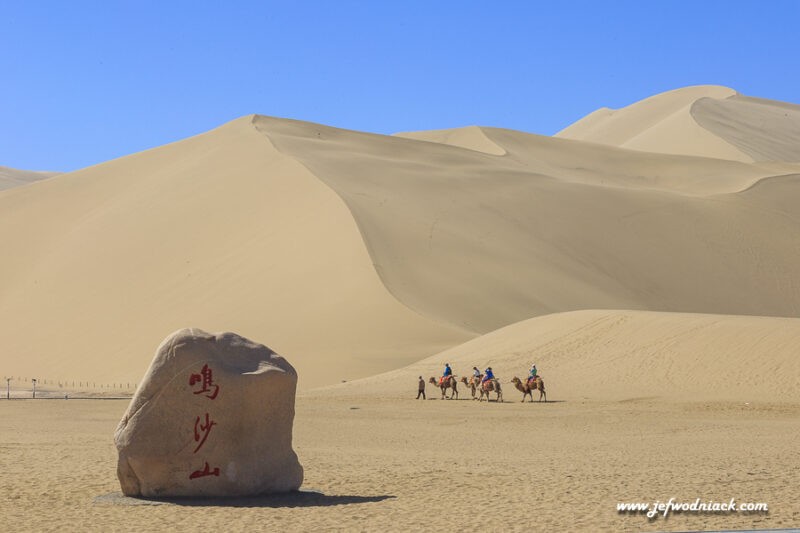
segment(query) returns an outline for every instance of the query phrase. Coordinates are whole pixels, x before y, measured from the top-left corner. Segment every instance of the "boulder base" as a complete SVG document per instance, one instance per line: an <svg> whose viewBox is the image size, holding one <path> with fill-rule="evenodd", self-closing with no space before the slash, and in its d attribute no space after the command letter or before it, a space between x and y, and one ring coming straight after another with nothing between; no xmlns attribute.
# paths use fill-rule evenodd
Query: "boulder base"
<svg viewBox="0 0 800 533"><path fill-rule="evenodd" d="M130 496L152 497L217 497L244 496L297 490L303 482L303 470L292 447L292 435L297 377L295 370L287 361L266 347L232 333L210 334L198 329L182 329L164 340L115 432L115 443L118 450L118 474L123 494Z"/></svg>

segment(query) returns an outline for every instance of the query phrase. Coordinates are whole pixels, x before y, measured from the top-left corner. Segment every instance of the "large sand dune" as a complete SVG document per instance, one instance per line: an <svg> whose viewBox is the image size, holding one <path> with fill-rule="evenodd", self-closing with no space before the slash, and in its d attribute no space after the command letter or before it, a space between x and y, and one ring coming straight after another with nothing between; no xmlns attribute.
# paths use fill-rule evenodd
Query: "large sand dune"
<svg viewBox="0 0 800 533"><path fill-rule="evenodd" d="M471 149L353 132L298 122L258 117L255 123L279 150L297 159L340 194L353 213L384 283L403 303L425 315L480 334L535 315L590 308L610 308L759 315L796 316L800 308L800 221L791 202L800 202L800 175L789 175L761 181L770 171L757 166L715 159L648 154L580 142L548 138L505 130L483 129L485 136L507 153L501 157Z"/></svg>
<svg viewBox="0 0 800 533"><path fill-rule="evenodd" d="M746 97L729 88L717 86L694 86L661 93L618 110L602 108L557 133L557 137L588 141L644 151L674 154L694 155L749 162L756 161L800 161L800 106L776 101Z"/></svg>
<svg viewBox="0 0 800 533"><path fill-rule="evenodd" d="M0 243L9 258L0 264L0 333L5 343L0 360L4 374L69 382L134 382L140 377L161 339L179 327L194 326L213 331L232 330L268 345L289 358L299 370L303 389L392 370L512 323L547 314L595 308L792 317L800 313L800 167L794 163L747 156L724 158L711 145L701 156L648 152L572 139L545 137L489 127L383 136L288 120L249 115L198 137L0 193ZM690 89L662 99L640 130L657 127L676 105L682 110L712 93L722 99L730 90ZM722 135L759 109L747 99L724 121L727 107L707 109L707 118ZM762 133L753 132L734 141L749 153L767 154ZM792 155L788 143L774 153ZM794 127L783 124L772 137Z"/></svg>
<svg viewBox="0 0 800 533"><path fill-rule="evenodd" d="M204 135L0 194L0 244L8 252L0 266L0 335L3 339L2 366L4 375L68 381L137 382L163 337L182 326L195 326L214 331L231 330L266 344L290 358L306 387L370 374L401 365L469 338L465 333L420 316L396 301L381 284L349 211L338 196L293 159L280 154L252 126L250 116Z"/></svg>

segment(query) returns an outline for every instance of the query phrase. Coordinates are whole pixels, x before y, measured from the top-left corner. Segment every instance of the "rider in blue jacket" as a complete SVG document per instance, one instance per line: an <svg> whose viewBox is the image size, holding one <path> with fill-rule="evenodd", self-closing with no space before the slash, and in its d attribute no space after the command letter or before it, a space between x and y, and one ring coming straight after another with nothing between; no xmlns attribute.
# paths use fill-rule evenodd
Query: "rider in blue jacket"
<svg viewBox="0 0 800 533"><path fill-rule="evenodd" d="M535 380L537 376L538 372L535 364L533 364L529 372L529 376L528 380L531 381Z"/></svg>

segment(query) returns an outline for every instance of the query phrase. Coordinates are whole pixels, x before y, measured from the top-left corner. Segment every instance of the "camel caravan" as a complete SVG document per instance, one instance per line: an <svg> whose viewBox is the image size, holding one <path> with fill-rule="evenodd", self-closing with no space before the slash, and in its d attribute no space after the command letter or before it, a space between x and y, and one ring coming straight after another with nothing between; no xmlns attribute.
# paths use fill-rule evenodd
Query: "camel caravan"
<svg viewBox="0 0 800 533"><path fill-rule="evenodd" d="M477 367L473 367L473 373L469 378L464 376L457 380L449 364L446 362L443 374L440 378L430 377L429 383L441 389L441 399L458 399L458 382L471 390L472 399L482 402L485 397L488 403L490 396L494 392L496 402L503 402L503 394L500 380L496 378L490 366L482 374ZM534 364L531 368L527 379L523 381L515 375L509 383L513 384L523 394L521 402L525 402L525 397L530 397L530 402L533 402L533 391L539 391L538 401L547 402L545 385ZM420 379L420 385L424 388L424 382ZM448 389L452 389L448 397ZM420 391L424 399L424 391Z"/></svg>

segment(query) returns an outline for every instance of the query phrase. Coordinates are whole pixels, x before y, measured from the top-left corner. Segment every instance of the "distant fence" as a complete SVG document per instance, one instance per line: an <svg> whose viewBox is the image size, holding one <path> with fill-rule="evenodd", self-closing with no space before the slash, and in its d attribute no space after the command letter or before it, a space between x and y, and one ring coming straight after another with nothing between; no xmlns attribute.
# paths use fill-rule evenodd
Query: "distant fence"
<svg viewBox="0 0 800 533"><path fill-rule="evenodd" d="M100 392L105 393L133 393L139 384L135 382L107 382L84 379L73 380L69 379L42 378L22 376L4 376L3 381L0 385L2 389L0 398L4 399L10 396L19 397L19 393L32 393L35 387L36 393L45 397L53 393L89 392L94 393Z"/></svg>

